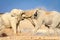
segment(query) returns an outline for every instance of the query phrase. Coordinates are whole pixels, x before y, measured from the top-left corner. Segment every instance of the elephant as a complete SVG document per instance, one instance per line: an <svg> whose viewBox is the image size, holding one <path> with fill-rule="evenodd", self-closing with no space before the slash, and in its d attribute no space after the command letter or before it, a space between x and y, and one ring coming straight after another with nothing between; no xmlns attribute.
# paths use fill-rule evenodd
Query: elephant
<svg viewBox="0 0 60 40"><path fill-rule="evenodd" d="M10 12L7 12L2 15L0 18L0 24L1 26L0 27L2 27L1 30L2 28L9 28L12 27L14 34L16 34L18 32L18 22L22 20L22 14L24 13L24 11L20 9L12 9ZM2 26L3 26L3 27Z"/></svg>
<svg viewBox="0 0 60 40"><path fill-rule="evenodd" d="M36 21L37 19L37 25L38 25L40 26L36 26L34 31L37 32L37 31L42 25L42 24L46 26L51 29L55 29L60 22L60 16L59 12L55 11L52 11L48 12L44 10L38 9L36 13L34 14L37 14L36 19L37 17ZM36 24L35 23L35 25L36 25Z"/></svg>
<svg viewBox="0 0 60 40"><path fill-rule="evenodd" d="M59 23L60 22L60 15L59 12L56 11L46 11L46 10L40 9L40 8L34 9L34 12L31 13L30 14L28 12L24 14L24 18L27 18L28 19L30 17L29 21L30 20L30 21L33 25L36 25L34 26L35 27L35 29L33 29L33 32L36 33L37 31L43 25L47 26L48 28L55 29L56 27ZM34 21L32 19L34 19L37 20L37 23L34 23ZM33 18L31 19L31 18ZM30 16L29 16L30 15ZM32 21L31 21L32 20Z"/></svg>

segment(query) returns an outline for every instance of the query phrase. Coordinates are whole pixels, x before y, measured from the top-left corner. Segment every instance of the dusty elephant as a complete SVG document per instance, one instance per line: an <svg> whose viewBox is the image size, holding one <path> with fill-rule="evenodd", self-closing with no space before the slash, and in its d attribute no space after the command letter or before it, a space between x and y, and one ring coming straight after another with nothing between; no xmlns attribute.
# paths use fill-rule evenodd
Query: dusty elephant
<svg viewBox="0 0 60 40"><path fill-rule="evenodd" d="M8 12L2 15L1 18L2 24L0 24L1 25L5 26L2 28L11 27L12 27L13 30L16 35L17 31L17 24L21 19L21 15L22 15L24 11L19 9L14 9L10 12Z"/></svg>
<svg viewBox="0 0 60 40"><path fill-rule="evenodd" d="M35 25L35 29L34 29L34 32L37 32L38 29L41 27L42 24L47 25L49 26L49 28L52 28L53 29L56 28L57 25L59 24L60 21L60 18L59 17L60 17L60 15L59 12L56 12L56 11L50 11L50 12L47 12L48 11L42 10L42 9L35 9L33 13L30 13L30 17L33 18L31 19L32 20L32 19L36 19L37 20L37 23L35 23L33 21L31 23ZM27 15L25 16L26 18L29 17L29 14L27 13L24 14ZM28 16L26 17L26 16ZM59 20L57 21L57 20Z"/></svg>
<svg viewBox="0 0 60 40"><path fill-rule="evenodd" d="M47 25L50 27L48 28L55 29L56 27L60 22L60 16L59 12L53 11L48 12L44 10L38 9L37 12L37 20L36 18L37 22L38 23L36 24L40 26L37 26L36 25L35 32L40 28L42 24Z"/></svg>

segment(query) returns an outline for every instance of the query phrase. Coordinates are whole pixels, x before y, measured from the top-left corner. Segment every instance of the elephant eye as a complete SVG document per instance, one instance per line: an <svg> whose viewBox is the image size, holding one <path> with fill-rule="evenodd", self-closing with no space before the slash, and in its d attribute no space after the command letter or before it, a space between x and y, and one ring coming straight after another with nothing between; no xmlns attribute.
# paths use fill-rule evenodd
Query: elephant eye
<svg viewBox="0 0 60 40"><path fill-rule="evenodd" d="M10 15L13 17L16 16L16 13L14 13Z"/></svg>
<svg viewBox="0 0 60 40"><path fill-rule="evenodd" d="M37 10L34 15L36 18L37 16Z"/></svg>
<svg viewBox="0 0 60 40"><path fill-rule="evenodd" d="M37 17L37 12L33 15Z"/></svg>
<svg viewBox="0 0 60 40"><path fill-rule="evenodd" d="M13 17L14 17L14 15L10 15Z"/></svg>

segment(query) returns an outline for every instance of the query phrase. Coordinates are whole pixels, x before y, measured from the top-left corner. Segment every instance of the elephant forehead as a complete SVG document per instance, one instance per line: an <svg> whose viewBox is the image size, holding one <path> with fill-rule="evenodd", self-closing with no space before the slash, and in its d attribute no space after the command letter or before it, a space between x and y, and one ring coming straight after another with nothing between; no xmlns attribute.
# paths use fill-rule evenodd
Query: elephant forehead
<svg viewBox="0 0 60 40"><path fill-rule="evenodd" d="M14 13L15 11L15 13L19 11L18 9L12 9L11 12Z"/></svg>
<svg viewBox="0 0 60 40"><path fill-rule="evenodd" d="M23 12L23 10L16 9L12 9L14 10L11 10L11 13L15 14L19 14Z"/></svg>

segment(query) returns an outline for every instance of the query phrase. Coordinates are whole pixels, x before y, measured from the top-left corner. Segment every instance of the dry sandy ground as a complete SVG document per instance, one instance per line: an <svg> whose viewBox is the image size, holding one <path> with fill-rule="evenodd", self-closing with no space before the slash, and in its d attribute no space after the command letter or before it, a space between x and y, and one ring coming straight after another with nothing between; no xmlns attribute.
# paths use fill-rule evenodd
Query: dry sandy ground
<svg viewBox="0 0 60 40"><path fill-rule="evenodd" d="M0 40L60 40L60 37L54 36L53 37L49 36L48 37L46 36L12 36L10 37L6 37L0 38Z"/></svg>
<svg viewBox="0 0 60 40"><path fill-rule="evenodd" d="M50 30L43 25L40 30L38 32L42 32L42 33L40 33L40 35L38 35L38 33L35 34L35 35L32 34L32 31L34 28L33 25L31 24L31 22L29 22L29 20L26 20L26 19L20 22L20 28L22 33L19 33L18 35L14 35L13 30L12 29L7 28L3 30L2 33L6 33L7 35L10 35L6 37L0 37L0 40L60 40L60 36L56 35L53 36L53 33L51 37L49 34L46 34L49 33L51 30ZM49 35L48 37L47 35ZM42 31L42 30L44 30ZM42 33L44 33L42 34ZM28 30L28 31L27 30ZM53 32L53 31L52 32ZM45 33L45 34L44 34Z"/></svg>

